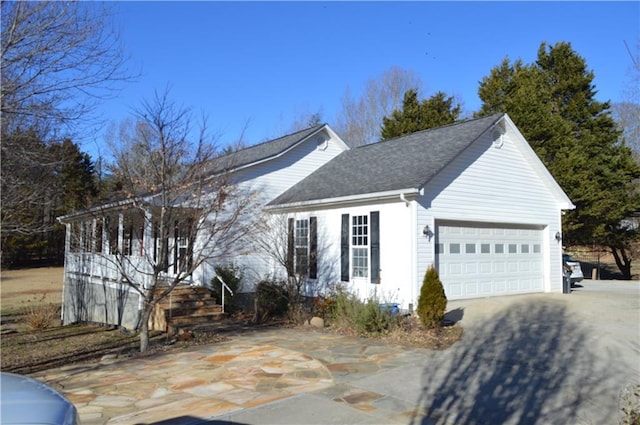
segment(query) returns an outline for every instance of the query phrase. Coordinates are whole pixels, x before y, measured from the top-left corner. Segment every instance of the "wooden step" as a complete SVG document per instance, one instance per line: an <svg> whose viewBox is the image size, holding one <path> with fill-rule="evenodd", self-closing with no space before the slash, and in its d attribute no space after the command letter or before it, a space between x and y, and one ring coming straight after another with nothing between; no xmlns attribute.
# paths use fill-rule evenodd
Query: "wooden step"
<svg viewBox="0 0 640 425"><path fill-rule="evenodd" d="M160 301L155 307L149 322L150 330L170 331L177 328L182 325L190 325L207 324L223 318L222 306L217 303L210 290L204 287L178 286L167 296ZM159 294L164 288L157 288Z"/></svg>
<svg viewBox="0 0 640 425"><path fill-rule="evenodd" d="M192 308L181 305L177 307L170 309L164 309L166 317L170 320L174 318L179 317L193 315L213 314L222 313L222 305L212 305Z"/></svg>
<svg viewBox="0 0 640 425"><path fill-rule="evenodd" d="M197 314L194 315L180 316L171 318L170 322L170 326L175 326L200 324L204 324L218 320L224 317L224 313L220 312L215 313Z"/></svg>
<svg viewBox="0 0 640 425"><path fill-rule="evenodd" d="M214 299L207 299L205 300L191 300L181 301L171 300L173 301L164 300L158 303L163 309L174 309L178 307L191 308L206 307L204 306L218 305Z"/></svg>

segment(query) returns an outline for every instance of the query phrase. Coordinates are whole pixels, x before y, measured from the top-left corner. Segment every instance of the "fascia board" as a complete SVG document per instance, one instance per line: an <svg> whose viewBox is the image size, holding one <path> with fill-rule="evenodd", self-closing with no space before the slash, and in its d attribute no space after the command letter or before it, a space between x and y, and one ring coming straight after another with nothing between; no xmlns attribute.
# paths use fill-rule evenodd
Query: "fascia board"
<svg viewBox="0 0 640 425"><path fill-rule="evenodd" d="M63 224L73 219L93 214L97 212L103 212L108 210L119 209L126 206L133 205L135 201L132 199L127 199L100 205L98 206L83 210L74 212L63 216L57 217L57 220Z"/></svg>
<svg viewBox="0 0 640 425"><path fill-rule="evenodd" d="M335 207L344 206L365 201L370 202L389 200L396 198L402 202L401 195L405 196L407 200L412 200L420 194L420 188L409 188L398 190L345 196L343 197L329 198L269 206L265 207L265 211L272 212L281 212L293 210L299 210L307 208L322 207Z"/></svg>
<svg viewBox="0 0 640 425"><path fill-rule="evenodd" d="M346 151L350 148L348 146L326 123L324 125L292 145L286 149L276 154L263 159L234 168L230 169L227 173L231 173L265 163L281 157L292 150L311 139L323 131L327 130L326 131L331 137L335 137L336 139ZM219 173L215 175L225 174L223 173Z"/></svg>

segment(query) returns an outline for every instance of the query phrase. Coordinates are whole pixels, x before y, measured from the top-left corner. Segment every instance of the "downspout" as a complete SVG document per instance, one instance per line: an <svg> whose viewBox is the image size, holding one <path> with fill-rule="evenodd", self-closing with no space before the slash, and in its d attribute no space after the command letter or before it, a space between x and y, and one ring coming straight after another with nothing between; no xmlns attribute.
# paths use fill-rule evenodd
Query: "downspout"
<svg viewBox="0 0 640 425"><path fill-rule="evenodd" d="M417 300L415 291L417 280L417 263L418 257L417 253L418 247L417 202L416 202L411 210L410 226L411 244L411 266L410 279L411 283L410 288L410 298L409 303L412 304L409 314L413 314L417 307Z"/></svg>
<svg viewBox="0 0 640 425"><path fill-rule="evenodd" d="M410 205L410 201L407 200L404 193L400 193L399 198L400 196L400 200L404 202L407 207L411 206Z"/></svg>
<svg viewBox="0 0 640 425"><path fill-rule="evenodd" d="M406 207L411 207L409 214L410 216L408 221L409 225L410 244L411 248L410 261L410 282L409 301L406 306L409 311L409 304L412 304L413 310L414 306L416 278L417 262L417 215L415 206L412 207L411 202L406 197L404 193L399 193L400 200L404 202Z"/></svg>

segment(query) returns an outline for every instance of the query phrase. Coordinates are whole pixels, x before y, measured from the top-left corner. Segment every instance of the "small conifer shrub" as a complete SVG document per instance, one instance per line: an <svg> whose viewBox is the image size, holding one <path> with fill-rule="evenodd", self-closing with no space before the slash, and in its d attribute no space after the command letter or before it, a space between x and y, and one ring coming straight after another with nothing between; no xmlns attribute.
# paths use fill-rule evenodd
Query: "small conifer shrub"
<svg viewBox="0 0 640 425"><path fill-rule="evenodd" d="M431 329L440 327L446 311L447 300L442 283L434 267L431 265L425 274L418 303L417 312L421 322L426 328Z"/></svg>

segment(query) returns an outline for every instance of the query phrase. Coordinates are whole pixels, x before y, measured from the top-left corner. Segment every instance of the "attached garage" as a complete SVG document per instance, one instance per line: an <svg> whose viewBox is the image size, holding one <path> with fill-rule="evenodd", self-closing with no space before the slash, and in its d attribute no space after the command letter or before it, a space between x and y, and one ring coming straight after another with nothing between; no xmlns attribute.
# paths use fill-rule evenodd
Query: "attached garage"
<svg viewBox="0 0 640 425"><path fill-rule="evenodd" d="M318 217L318 231L324 233L328 248L325 252L327 282L339 281L364 299L375 295L410 310L417 306L425 272L432 266L437 270L449 300L506 295L562 291L562 213L575 207L506 114L498 114L423 131L346 151L314 172L270 203L268 210L290 216L305 214ZM342 239L342 216L361 216L379 211L379 243L363 242L352 238Z"/></svg>
<svg viewBox="0 0 640 425"><path fill-rule="evenodd" d="M514 225L491 223L441 221L436 223L436 266L445 288L445 293L449 299L457 299L540 292L544 291L543 227L537 226Z"/></svg>

